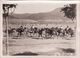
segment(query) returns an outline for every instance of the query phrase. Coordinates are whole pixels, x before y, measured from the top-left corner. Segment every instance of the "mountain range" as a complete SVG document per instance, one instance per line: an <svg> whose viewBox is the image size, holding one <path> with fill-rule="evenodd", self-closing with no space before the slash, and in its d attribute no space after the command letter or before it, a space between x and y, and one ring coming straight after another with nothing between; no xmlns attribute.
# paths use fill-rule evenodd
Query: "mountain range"
<svg viewBox="0 0 80 58"><path fill-rule="evenodd" d="M18 14L13 14L9 16L9 21L12 22L10 21L14 22L12 21L17 21L24 22L22 21L27 22L29 22L27 23L32 22L44 22L42 23L47 22L68 22L72 20L68 19L70 18L64 17L64 13L62 11L61 13L61 8L57 8L57 9L47 12L41 13L32 13Z"/></svg>

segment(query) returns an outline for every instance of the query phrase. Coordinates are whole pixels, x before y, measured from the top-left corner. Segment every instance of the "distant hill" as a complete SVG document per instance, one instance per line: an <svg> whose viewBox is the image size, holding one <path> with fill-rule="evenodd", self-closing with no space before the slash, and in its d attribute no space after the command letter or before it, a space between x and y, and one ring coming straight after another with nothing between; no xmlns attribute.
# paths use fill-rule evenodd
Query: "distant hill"
<svg viewBox="0 0 80 58"><path fill-rule="evenodd" d="M53 19L51 20L58 19L64 19L63 15L64 14L60 12L61 10L61 8L58 8L54 10L49 12L42 13L38 13L30 14L32 13L28 14L30 13L20 14L14 14L10 16L10 18L15 19L27 19L37 20L41 20L45 19L43 20L48 19Z"/></svg>
<svg viewBox="0 0 80 58"><path fill-rule="evenodd" d="M68 18L64 17L64 13L60 12L61 10L61 8L58 8L54 10L49 12L39 13L34 13L30 14L32 13L19 14L14 14L9 16L9 22L11 23L15 22L19 23L24 22L22 23L27 23L31 22L31 23L33 22L37 22L41 23L39 22L44 23L50 22L48 23L59 22L67 22L72 21Z"/></svg>

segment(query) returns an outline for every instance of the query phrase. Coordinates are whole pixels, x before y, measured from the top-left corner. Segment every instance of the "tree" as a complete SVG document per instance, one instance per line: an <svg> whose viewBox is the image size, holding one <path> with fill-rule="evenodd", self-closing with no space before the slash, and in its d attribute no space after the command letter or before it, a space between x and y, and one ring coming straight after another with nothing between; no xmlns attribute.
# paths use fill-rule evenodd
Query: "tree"
<svg viewBox="0 0 80 58"><path fill-rule="evenodd" d="M69 18L73 21L76 17L76 4L68 4L70 5L65 5L61 10L61 12L63 12L65 17Z"/></svg>
<svg viewBox="0 0 80 58"><path fill-rule="evenodd" d="M14 9L15 10L17 4L3 4L3 16L4 18L8 17L8 16L10 13L11 9ZM12 14L14 11L11 12L11 13Z"/></svg>
<svg viewBox="0 0 80 58"><path fill-rule="evenodd" d="M9 15L13 13L16 7L16 4L3 4L3 18L5 21L7 33L6 42L6 54L8 54L8 23ZM12 10L13 10L13 11L12 12Z"/></svg>

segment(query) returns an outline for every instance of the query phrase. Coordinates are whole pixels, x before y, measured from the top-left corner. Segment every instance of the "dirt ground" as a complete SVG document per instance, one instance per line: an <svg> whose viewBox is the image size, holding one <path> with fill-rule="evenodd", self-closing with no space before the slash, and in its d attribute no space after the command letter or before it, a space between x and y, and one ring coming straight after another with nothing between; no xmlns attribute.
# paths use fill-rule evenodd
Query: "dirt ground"
<svg viewBox="0 0 80 58"><path fill-rule="evenodd" d="M25 37L27 38L22 38L24 37L16 39L10 38L8 40L8 49L9 55L25 55L23 56L30 55L53 55L51 56L56 55L63 55L61 56L66 55L74 55L75 54L74 50L75 52L75 43L76 45L75 39L76 41L75 37L66 39L62 39L60 36L57 40L56 36L53 40L53 38L49 39L33 39L29 37L30 38ZM5 40L7 38L4 38L4 42L3 45L4 43L3 47L3 49L4 47L3 52L5 56L5 51L6 53L5 48L6 48L5 43L6 43ZM69 52L72 50L74 52Z"/></svg>

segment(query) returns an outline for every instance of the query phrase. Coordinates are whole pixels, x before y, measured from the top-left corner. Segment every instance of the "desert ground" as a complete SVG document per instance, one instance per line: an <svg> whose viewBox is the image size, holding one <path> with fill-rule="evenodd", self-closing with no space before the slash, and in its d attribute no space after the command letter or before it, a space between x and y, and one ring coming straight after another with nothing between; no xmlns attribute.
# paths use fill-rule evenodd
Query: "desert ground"
<svg viewBox="0 0 80 58"><path fill-rule="evenodd" d="M75 53L74 52L70 52L69 50L69 52L66 50L71 49L75 51L75 38L73 37L74 38L69 38L63 39L59 37L57 40L56 36L54 40L53 38L51 39L36 39L32 38L34 39L30 38L21 38L15 39L9 38L8 41L8 47L9 55L25 55L23 56L30 55L53 55L51 56L58 55L63 55L61 56L66 55L74 55ZM4 55L5 53L5 43L4 45Z"/></svg>

